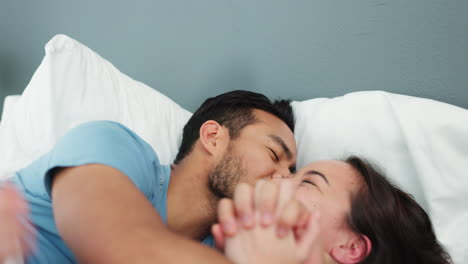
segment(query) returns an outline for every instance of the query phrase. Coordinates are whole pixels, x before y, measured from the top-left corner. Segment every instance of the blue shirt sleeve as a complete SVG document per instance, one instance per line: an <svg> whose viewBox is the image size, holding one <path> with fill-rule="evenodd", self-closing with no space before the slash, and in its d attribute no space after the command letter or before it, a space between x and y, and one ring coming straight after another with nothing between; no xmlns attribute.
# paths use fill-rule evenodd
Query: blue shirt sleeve
<svg viewBox="0 0 468 264"><path fill-rule="evenodd" d="M151 196L155 185L155 171L154 164L159 162L156 155L150 146L133 132L124 126L118 123L110 121L95 121L83 124L71 130L63 137L59 141L55 146L50 153L44 181L47 192L50 198L51 190L51 185L53 174L55 168L77 166L88 164L100 164L109 166L117 169L129 177L139 190L143 192L148 199Z"/></svg>

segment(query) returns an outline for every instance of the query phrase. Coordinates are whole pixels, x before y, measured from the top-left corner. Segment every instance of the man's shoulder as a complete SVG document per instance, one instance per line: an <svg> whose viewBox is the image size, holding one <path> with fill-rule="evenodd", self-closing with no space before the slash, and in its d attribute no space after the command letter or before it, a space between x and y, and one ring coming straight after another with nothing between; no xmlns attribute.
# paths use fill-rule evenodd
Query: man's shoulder
<svg viewBox="0 0 468 264"><path fill-rule="evenodd" d="M131 129L120 123L115 121L107 120L98 120L94 121L91 121L83 123L80 124L70 130L69 133L78 131L81 132L94 133L98 134L103 133L127 133L131 135L137 135Z"/></svg>
<svg viewBox="0 0 468 264"><path fill-rule="evenodd" d="M136 148L140 150L141 155L154 157L159 164L159 159L156 153L150 145L134 131L128 127L118 122L107 120L98 120L96 121L92 121L80 124L69 131L64 137L65 141L67 137L72 138L71 142L78 142L81 140L74 140L78 137L89 142L87 145L94 144L97 146L107 147L108 149L125 148L129 150Z"/></svg>

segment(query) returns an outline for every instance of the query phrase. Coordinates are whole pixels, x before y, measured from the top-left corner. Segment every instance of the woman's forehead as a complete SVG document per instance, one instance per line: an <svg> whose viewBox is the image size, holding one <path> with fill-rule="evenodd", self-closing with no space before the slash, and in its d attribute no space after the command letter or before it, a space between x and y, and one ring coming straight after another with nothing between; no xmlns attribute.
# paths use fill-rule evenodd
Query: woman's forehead
<svg viewBox="0 0 468 264"><path fill-rule="evenodd" d="M301 175L307 174L311 171L317 172L324 175L330 184L330 185L345 184L353 184L357 182L361 178L358 172L349 164L345 162L336 160L323 160L310 163L301 169L299 173Z"/></svg>
<svg viewBox="0 0 468 264"><path fill-rule="evenodd" d="M309 170L314 169L312 170L320 169L324 171L325 172L331 173L336 172L342 172L346 171L350 172L352 168L350 165L345 162L336 160L318 160L320 161L315 161L308 164L301 169L302 170Z"/></svg>

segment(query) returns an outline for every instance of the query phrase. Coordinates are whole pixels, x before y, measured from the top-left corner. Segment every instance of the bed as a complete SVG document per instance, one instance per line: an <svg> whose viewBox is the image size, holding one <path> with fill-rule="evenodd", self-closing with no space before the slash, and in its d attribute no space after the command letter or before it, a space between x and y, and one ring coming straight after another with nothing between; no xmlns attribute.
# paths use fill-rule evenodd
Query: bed
<svg viewBox="0 0 468 264"><path fill-rule="evenodd" d="M468 234L468 205L468 176L466 172L468 161L468 110L433 100L390 93L383 91L366 91L346 94L335 98L317 98L292 102L296 120L295 134L298 146L298 168L314 160L341 158L351 154L362 155L380 166L393 181L412 194L428 212L434 224L439 239L448 250L457 264L468 263L468 245L465 241ZM45 45L45 56L22 94L9 96L5 99L3 113L0 125L0 176L3 180L16 170L25 166L51 148L58 138L71 128L83 122L94 120L113 120L128 126L149 143L157 153L162 163L170 163L175 157L183 126L191 113L157 90L122 73L108 61L81 43L65 35L57 35Z"/></svg>

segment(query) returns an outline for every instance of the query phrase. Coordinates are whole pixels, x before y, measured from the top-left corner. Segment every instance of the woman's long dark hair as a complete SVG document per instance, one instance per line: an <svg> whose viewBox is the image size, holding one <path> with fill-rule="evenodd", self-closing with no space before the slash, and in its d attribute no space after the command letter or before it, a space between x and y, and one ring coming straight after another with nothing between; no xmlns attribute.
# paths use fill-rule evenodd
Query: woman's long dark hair
<svg viewBox="0 0 468 264"><path fill-rule="evenodd" d="M438 241L435 235L431 221L424 209L408 194L397 187L365 160L354 155L344 160L361 174L365 183L358 193L352 198L351 211L349 218L349 224L354 233L366 235L371 240L372 248L368 257L361 262L366 264L370 263L381 264L447 264L452 263L451 258Z"/></svg>

